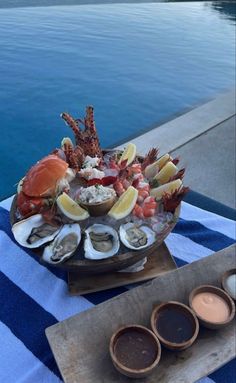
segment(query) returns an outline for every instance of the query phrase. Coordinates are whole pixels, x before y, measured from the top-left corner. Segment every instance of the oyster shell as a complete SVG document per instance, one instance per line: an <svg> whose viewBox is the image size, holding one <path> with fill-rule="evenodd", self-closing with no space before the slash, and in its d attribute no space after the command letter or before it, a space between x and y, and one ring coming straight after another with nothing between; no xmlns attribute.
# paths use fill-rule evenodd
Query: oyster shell
<svg viewBox="0 0 236 383"><path fill-rule="evenodd" d="M54 239L44 250L42 258L45 261L52 264L55 264L63 262L72 256L77 248L80 242L81 238L81 234L80 225L76 223L72 224L65 224L59 233Z"/></svg>
<svg viewBox="0 0 236 383"><path fill-rule="evenodd" d="M127 247L134 250L140 250L150 246L155 242L156 236L153 230L151 229L147 226L141 225L143 226L138 226L131 222L120 226L119 231L120 238L123 244Z"/></svg>
<svg viewBox="0 0 236 383"><path fill-rule="evenodd" d="M60 227L53 226L46 223L41 214L37 214L30 217L20 221L16 223L12 226L12 230L15 240L21 245L28 248L35 248L39 247L44 244L53 240L60 230Z"/></svg>
<svg viewBox="0 0 236 383"><path fill-rule="evenodd" d="M114 229L109 226L100 224L94 224L85 230L86 239L85 240L84 247L85 255L84 253L85 258L94 260L98 260L106 258L111 257L117 253L119 249L120 245L118 234Z"/></svg>

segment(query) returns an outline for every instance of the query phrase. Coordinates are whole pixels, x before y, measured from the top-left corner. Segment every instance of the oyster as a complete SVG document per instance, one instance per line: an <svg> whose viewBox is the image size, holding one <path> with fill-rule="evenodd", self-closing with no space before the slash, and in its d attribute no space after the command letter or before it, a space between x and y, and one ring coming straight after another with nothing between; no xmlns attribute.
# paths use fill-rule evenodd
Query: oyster
<svg viewBox="0 0 236 383"><path fill-rule="evenodd" d="M131 222L120 226L119 232L120 238L123 244L127 247L134 250L139 250L147 247L151 245L155 242L155 233L147 226L138 226Z"/></svg>
<svg viewBox="0 0 236 383"><path fill-rule="evenodd" d="M73 255L79 244L81 239L81 232L79 224L75 223L76 224L65 224L59 233L55 238L52 243L51 243L45 248L42 256L43 260L49 263L54 264L63 262L67 259Z"/></svg>
<svg viewBox="0 0 236 383"><path fill-rule="evenodd" d="M96 260L112 257L114 255L118 252L120 244L119 242L119 238L117 233L114 229L109 226L100 224L94 224L85 231L86 237L84 247L85 254L85 258Z"/></svg>
<svg viewBox="0 0 236 383"><path fill-rule="evenodd" d="M21 245L28 248L35 248L39 247L44 244L53 240L60 230L60 226L53 226L46 223L41 214L37 214L25 219L18 222L13 225L12 230L15 240Z"/></svg>

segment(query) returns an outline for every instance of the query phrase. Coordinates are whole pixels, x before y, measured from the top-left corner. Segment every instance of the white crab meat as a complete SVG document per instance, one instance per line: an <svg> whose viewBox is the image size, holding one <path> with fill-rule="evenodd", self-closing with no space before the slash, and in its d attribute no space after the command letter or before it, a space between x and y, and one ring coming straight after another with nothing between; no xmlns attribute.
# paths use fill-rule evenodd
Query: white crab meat
<svg viewBox="0 0 236 383"><path fill-rule="evenodd" d="M70 182L74 179L76 174L74 170L70 168L67 168L65 175L65 177L61 178L57 183L57 191L60 192L64 191L65 189L70 190Z"/></svg>

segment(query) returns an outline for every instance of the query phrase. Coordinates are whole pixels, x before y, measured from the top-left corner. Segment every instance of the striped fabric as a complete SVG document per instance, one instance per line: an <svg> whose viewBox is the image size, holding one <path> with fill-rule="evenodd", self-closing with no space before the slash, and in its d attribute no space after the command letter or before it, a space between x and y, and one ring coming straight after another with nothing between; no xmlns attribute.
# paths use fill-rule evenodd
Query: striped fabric
<svg viewBox="0 0 236 383"><path fill-rule="evenodd" d="M30 252L17 245L13 238L9 221L9 210L12 198L10 198L0 203L0 382L13 383L57 383L62 381L58 368L55 362L45 336L45 328L82 311L127 290L128 286L102 292L76 297L70 297L67 292L66 274L62 271L48 268L39 263L37 257ZM234 243L236 238L235 222L185 203L182 203L181 217L173 233L168 236L166 243L170 251L174 256L178 265L181 266L217 251ZM201 383L230 383L235 381L236 362L232 361L208 377L200 380Z"/></svg>

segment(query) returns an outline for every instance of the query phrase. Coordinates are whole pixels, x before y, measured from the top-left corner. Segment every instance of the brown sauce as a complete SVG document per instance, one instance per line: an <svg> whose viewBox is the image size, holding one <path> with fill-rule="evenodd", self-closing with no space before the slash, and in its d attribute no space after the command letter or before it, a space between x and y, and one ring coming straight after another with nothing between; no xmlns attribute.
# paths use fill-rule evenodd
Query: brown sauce
<svg viewBox="0 0 236 383"><path fill-rule="evenodd" d="M166 340L170 342L177 343L182 343L191 339L194 333L194 329L193 322L189 314L180 309L176 307L170 307L170 306L161 310L159 314L157 319L156 326L158 333Z"/></svg>
<svg viewBox="0 0 236 383"><path fill-rule="evenodd" d="M155 360L157 356L157 347L155 342L150 335L140 331L136 330L129 330L129 331L122 333L117 340L115 346L114 351L116 356L120 363L129 368L137 370L143 369L149 367Z"/></svg>

